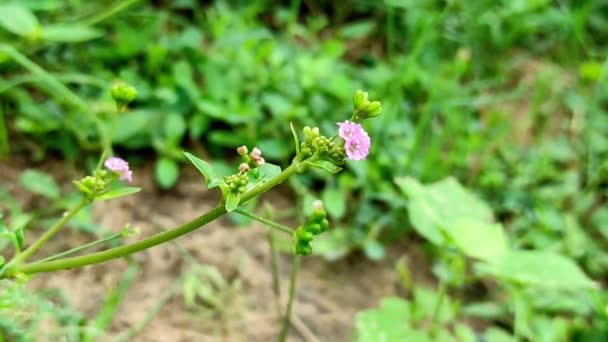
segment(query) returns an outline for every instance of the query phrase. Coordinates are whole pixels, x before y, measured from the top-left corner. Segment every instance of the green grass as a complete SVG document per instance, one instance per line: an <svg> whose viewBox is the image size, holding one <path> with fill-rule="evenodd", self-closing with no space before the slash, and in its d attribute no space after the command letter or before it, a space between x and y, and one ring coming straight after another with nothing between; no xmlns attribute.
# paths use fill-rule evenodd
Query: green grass
<svg viewBox="0 0 608 342"><path fill-rule="evenodd" d="M416 234L407 210L412 201L402 196L393 179L408 176L427 184L452 175L486 201L516 248L555 252L571 258L594 279L602 279L608 272L608 211L605 207L608 170L608 126L606 116L608 7L600 1L395 1L356 1L349 7L338 1L219 1L203 6L187 1L159 6L140 1L116 1L103 10L98 3L49 1L21 1L24 12L31 9L40 32L27 27L0 31L0 136L0 155L17 155L27 151L40 160L58 153L67 160L94 159L94 150L101 148L97 117L115 109L107 91L116 78L133 84L140 94L131 111L121 116L114 142L117 150L142 164L151 150L156 157L156 176L160 187L171 189L178 176L183 146L204 148L221 165L224 154L243 144L260 146L270 161L285 164L291 159L289 121L297 127L318 123L322 131L333 132L334 122L349 112L351 93L362 88L383 102L383 116L366 127L374 138L371 156L366 163L352 163L347 171L321 185L321 177L300 177L290 183L305 207L316 198L325 199L334 229L315 251L330 258L361 248L370 258L383 258L385 247L406 235ZM569 338L607 334L605 314L592 310L566 322ZM52 24L73 25L62 35L47 28ZM567 317L568 310L558 310L538 317ZM440 258L443 249L429 244L430 253ZM479 283L467 272L467 286ZM503 322L509 314L485 320ZM5 125L10 135L20 139L5 139Z"/></svg>

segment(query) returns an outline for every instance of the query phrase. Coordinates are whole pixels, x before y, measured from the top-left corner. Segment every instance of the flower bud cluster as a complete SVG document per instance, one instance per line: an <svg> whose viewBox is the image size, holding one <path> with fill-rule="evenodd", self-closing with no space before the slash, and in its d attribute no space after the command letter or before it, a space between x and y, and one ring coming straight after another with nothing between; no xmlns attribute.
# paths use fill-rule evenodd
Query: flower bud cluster
<svg viewBox="0 0 608 342"><path fill-rule="evenodd" d="M237 149L238 154L242 156L244 161L239 167L239 171L242 173L247 173L250 169L260 167L265 164L265 160L262 156L262 152L258 147L254 147L250 154L247 147L243 145L238 148Z"/></svg>
<svg viewBox="0 0 608 342"><path fill-rule="evenodd" d="M231 192L241 194L245 192L246 191L246 187L249 181L249 177L244 173L234 174L236 175L225 176L224 180L228 186Z"/></svg>
<svg viewBox="0 0 608 342"><path fill-rule="evenodd" d="M337 165L343 165L346 160L346 156L344 146L340 143L321 135L317 126L313 128L306 126L303 130L304 140L301 144L301 153L303 158L308 158L314 155L316 155L323 159L329 160Z"/></svg>
<svg viewBox="0 0 608 342"><path fill-rule="evenodd" d="M313 211L306 224L298 228L293 234L294 242L294 253L301 255L307 255L312 252L312 248L309 243L313 240L314 236L320 234L328 229L329 224L325 210L321 201L316 201L313 205Z"/></svg>
<svg viewBox="0 0 608 342"><path fill-rule="evenodd" d="M369 118L375 117L381 114L382 110L381 102L377 101L370 101L368 98L368 93L360 90L357 90L353 98L353 108L354 106L353 120L357 121Z"/></svg>
<svg viewBox="0 0 608 342"><path fill-rule="evenodd" d="M113 85L111 89L111 95L116 103L119 110L123 109L127 105L135 100L138 94L136 88L123 82L120 82Z"/></svg>
<svg viewBox="0 0 608 342"><path fill-rule="evenodd" d="M108 171L99 169L95 171L92 176L87 176L78 181L75 180L74 183L82 193L86 196L93 196L98 193L104 190L110 180Z"/></svg>

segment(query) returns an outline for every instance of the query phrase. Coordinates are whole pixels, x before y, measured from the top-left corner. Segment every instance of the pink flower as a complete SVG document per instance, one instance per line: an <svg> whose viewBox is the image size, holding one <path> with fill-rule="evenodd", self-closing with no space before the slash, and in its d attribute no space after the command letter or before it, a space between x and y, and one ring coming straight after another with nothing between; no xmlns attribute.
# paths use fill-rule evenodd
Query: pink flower
<svg viewBox="0 0 608 342"><path fill-rule="evenodd" d="M132 172L129 168L129 163L124 160L120 158L116 157L111 157L106 160L104 164L107 169L113 172L118 175L120 180L132 182Z"/></svg>
<svg viewBox="0 0 608 342"><path fill-rule="evenodd" d="M339 135L345 142L345 148L348 158L355 160L364 160L369 153L371 143L371 139L367 133L360 124L355 123L348 121L337 123L339 127Z"/></svg>
<svg viewBox="0 0 608 342"><path fill-rule="evenodd" d="M361 125L347 120L348 121L336 123L339 127L339 129L338 133L340 137L346 141L365 132Z"/></svg>
<svg viewBox="0 0 608 342"><path fill-rule="evenodd" d="M345 147L346 153L349 158L353 160L365 160L369 152L371 144L371 140L369 136L365 132L365 135L356 136L350 139L345 141Z"/></svg>
<svg viewBox="0 0 608 342"><path fill-rule="evenodd" d="M239 167L239 171L242 173L245 173L249 171L250 169L249 165L246 163L241 163Z"/></svg>

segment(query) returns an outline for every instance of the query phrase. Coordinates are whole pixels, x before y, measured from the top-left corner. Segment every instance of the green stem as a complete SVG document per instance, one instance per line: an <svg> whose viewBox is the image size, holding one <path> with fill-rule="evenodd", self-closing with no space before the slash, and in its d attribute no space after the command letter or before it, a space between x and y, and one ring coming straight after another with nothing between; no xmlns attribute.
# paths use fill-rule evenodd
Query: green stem
<svg viewBox="0 0 608 342"><path fill-rule="evenodd" d="M94 25L99 23L117 14L131 6L141 0L127 0L125 1L119 1L116 6L111 7L105 11L89 19L84 21L85 24L90 25Z"/></svg>
<svg viewBox="0 0 608 342"><path fill-rule="evenodd" d="M301 258L299 254L294 255L292 270L290 278L289 296L287 306L286 312L284 317L281 331L279 337L279 342L285 342L287 337L288 332L291 318L291 313L293 308L293 304L295 297L296 288L297 276L299 270L300 262Z"/></svg>
<svg viewBox="0 0 608 342"><path fill-rule="evenodd" d="M278 318L280 317L281 311L280 299L281 295L281 291L279 277L279 272L278 255L275 240L274 232L270 230L267 233L267 238L269 246L270 258L271 267L272 275L272 280L273 292L275 299L275 308Z"/></svg>
<svg viewBox="0 0 608 342"><path fill-rule="evenodd" d="M68 212L64 214L62 218L52 227L48 230L36 241L29 247L20 254L13 260L14 264L18 266L20 263L24 262L37 251L51 238L72 218L83 208L89 204L89 201L86 199L82 199L78 205L74 208Z"/></svg>
<svg viewBox="0 0 608 342"><path fill-rule="evenodd" d="M126 245L95 253L45 262L38 262L30 263L17 267L14 271L4 275L4 278L17 272L29 274L54 271L79 267L95 264L122 257L138 252L177 238L191 232L224 215L227 212L223 206L219 206L185 224L171 230L157 234L139 241ZM299 166L295 162L275 177L262 185L247 192L241 197L241 204L265 192L281 183L288 178L298 172Z"/></svg>
<svg viewBox="0 0 608 342"><path fill-rule="evenodd" d="M234 210L234 212L239 214L245 216L262 223L270 227L280 231L289 234L291 237L293 234L293 230L290 228L273 221L256 215L247 211L238 208Z"/></svg>
<svg viewBox="0 0 608 342"><path fill-rule="evenodd" d="M80 246L58 253L37 261L38 262L44 262L53 260L73 254L93 247L98 245L103 244L122 237L122 233L117 233L112 235L105 238L94 241Z"/></svg>
<svg viewBox="0 0 608 342"><path fill-rule="evenodd" d="M431 321L431 328L433 332L436 332L439 328L439 321L438 323L440 310L447 292L447 286L446 281L441 280L440 283L439 288L439 292L438 297L433 310L433 313Z"/></svg>

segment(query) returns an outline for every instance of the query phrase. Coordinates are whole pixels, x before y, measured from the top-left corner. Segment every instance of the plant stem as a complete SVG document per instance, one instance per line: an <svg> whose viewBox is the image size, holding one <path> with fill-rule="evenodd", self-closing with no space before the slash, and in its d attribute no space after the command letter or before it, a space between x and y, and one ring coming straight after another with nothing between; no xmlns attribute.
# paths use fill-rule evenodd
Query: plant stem
<svg viewBox="0 0 608 342"><path fill-rule="evenodd" d="M289 234L290 236L293 234L293 230L290 228L273 221L256 215L247 211L238 208L234 210L234 212L239 214L245 216L262 223L270 227L285 233Z"/></svg>
<svg viewBox="0 0 608 342"><path fill-rule="evenodd" d="M267 233L267 240L269 245L270 259L272 275L273 292L275 299L275 309L277 313L277 318L280 319L281 309L280 301L281 295L280 283L279 278L279 272L278 255L275 242L275 237L273 231L269 230Z"/></svg>
<svg viewBox="0 0 608 342"><path fill-rule="evenodd" d="M29 263L21 266L17 265L16 269L1 276L0 278L10 276L18 272L26 274L40 273L85 266L99 263L129 255L175 239L191 232L224 215L227 212L223 206L218 206L210 211L179 227L152 236L130 244L90 254L62 259L45 262L39 262ZM240 205L276 186L297 172L300 167L297 163L294 163L279 174L267 182L243 194Z"/></svg>
<svg viewBox="0 0 608 342"><path fill-rule="evenodd" d="M431 321L431 328L434 333L439 327L439 321L438 323L440 310L447 292L447 286L446 281L442 280L441 279L439 286L439 292L438 297L433 310L433 313Z"/></svg>
<svg viewBox="0 0 608 342"><path fill-rule="evenodd" d="M286 340L289 328L292 309L295 296L297 276L299 270L300 262L301 258L299 254L295 254L294 256L291 274L290 279L289 296L285 315L283 321L282 328L279 337L279 342L285 342Z"/></svg>
<svg viewBox="0 0 608 342"><path fill-rule="evenodd" d="M86 198L83 198L77 206L63 215L63 217L52 227L48 230L36 241L28 248L25 250L14 259L14 263L17 265L25 261L38 250L51 238L73 217L84 207L90 203Z"/></svg>
<svg viewBox="0 0 608 342"><path fill-rule="evenodd" d="M122 233L117 233L112 235L105 238L94 241L80 246L58 253L37 261L38 262L44 262L53 260L85 250L101 244L103 244L122 237Z"/></svg>

